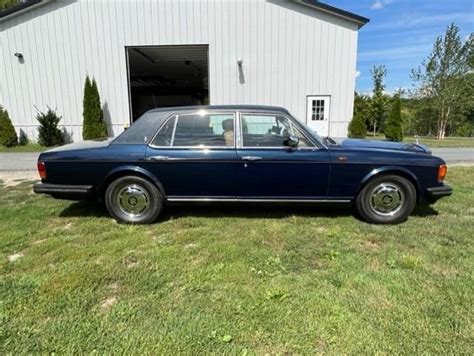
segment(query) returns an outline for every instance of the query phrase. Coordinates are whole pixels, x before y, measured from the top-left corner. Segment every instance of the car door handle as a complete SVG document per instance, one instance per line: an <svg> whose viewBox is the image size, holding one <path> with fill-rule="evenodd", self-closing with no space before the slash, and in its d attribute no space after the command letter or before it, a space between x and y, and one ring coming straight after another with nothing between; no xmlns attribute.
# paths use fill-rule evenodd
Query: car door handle
<svg viewBox="0 0 474 356"><path fill-rule="evenodd" d="M249 161L255 161L262 160L262 157L252 156L244 156L243 155L242 160Z"/></svg>
<svg viewBox="0 0 474 356"><path fill-rule="evenodd" d="M146 160L157 161L169 160L171 158L167 156L149 156L151 157L147 157Z"/></svg>

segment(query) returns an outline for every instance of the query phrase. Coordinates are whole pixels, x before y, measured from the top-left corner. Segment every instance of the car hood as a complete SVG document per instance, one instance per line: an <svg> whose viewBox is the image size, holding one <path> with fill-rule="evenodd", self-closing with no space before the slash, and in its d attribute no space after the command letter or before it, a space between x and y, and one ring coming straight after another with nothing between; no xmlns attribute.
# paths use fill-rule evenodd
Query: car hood
<svg viewBox="0 0 474 356"><path fill-rule="evenodd" d="M44 152L59 152L77 150L106 147L110 144L113 139L109 138L110 139L98 140L89 140L78 142L68 144L50 149Z"/></svg>
<svg viewBox="0 0 474 356"><path fill-rule="evenodd" d="M354 139L343 139L338 141L338 143L341 147L348 148L368 148L389 150L417 152L431 154L431 150L426 146L421 144L413 143L408 143L378 140Z"/></svg>

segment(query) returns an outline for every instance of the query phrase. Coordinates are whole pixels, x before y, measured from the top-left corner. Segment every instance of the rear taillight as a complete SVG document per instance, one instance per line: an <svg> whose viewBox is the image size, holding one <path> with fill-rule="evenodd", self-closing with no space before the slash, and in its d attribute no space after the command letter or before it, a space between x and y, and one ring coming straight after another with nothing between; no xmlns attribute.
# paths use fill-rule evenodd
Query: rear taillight
<svg viewBox="0 0 474 356"><path fill-rule="evenodd" d="M445 164L443 164L439 166L438 173L438 182L443 182L447 174L447 165Z"/></svg>
<svg viewBox="0 0 474 356"><path fill-rule="evenodd" d="M47 177L46 169L45 167L45 163L43 162L38 162L37 165L38 172L41 179L46 179Z"/></svg>

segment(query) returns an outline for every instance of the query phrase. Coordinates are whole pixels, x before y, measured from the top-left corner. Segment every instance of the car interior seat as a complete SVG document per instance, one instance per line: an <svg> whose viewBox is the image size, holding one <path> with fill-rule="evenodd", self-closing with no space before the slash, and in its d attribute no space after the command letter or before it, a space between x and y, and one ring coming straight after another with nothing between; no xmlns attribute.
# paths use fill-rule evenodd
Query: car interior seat
<svg viewBox="0 0 474 356"><path fill-rule="evenodd" d="M234 144L234 126L233 119L227 119L222 121L222 127L224 131L223 134L226 146L233 146Z"/></svg>

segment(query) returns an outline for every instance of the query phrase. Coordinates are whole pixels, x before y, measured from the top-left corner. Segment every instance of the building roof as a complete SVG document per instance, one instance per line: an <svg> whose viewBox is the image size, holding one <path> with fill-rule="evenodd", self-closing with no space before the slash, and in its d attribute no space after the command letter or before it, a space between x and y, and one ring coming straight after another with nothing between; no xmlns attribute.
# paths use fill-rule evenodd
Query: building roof
<svg viewBox="0 0 474 356"><path fill-rule="evenodd" d="M342 9L323 3L318 0L293 0L296 2L319 10L356 23L360 28L370 21L370 19ZM20 2L16 5L0 12L0 20L3 20L17 14L19 14L41 5L42 5L55 0L27 0L23 2Z"/></svg>
<svg viewBox="0 0 474 356"><path fill-rule="evenodd" d="M353 22L357 23L360 28L366 24L370 21L370 19L348 11L323 3L318 0L296 0L296 2L309 6L322 11Z"/></svg>

